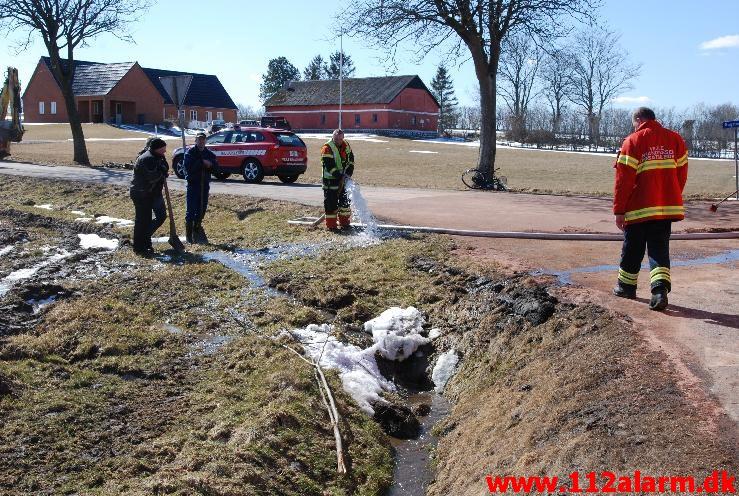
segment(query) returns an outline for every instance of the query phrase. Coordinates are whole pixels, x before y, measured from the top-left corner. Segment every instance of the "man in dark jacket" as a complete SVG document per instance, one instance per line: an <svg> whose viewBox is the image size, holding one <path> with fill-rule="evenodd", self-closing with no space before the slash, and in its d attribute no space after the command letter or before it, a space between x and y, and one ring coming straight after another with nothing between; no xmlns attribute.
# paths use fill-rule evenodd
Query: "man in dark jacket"
<svg viewBox="0 0 739 496"><path fill-rule="evenodd" d="M206 136L203 132L196 135L196 145L187 150L184 157L184 167L186 171L187 190L186 199L186 237L188 243L207 243L207 237L202 226L202 222L208 205L209 187L211 174L218 166L215 154L206 148Z"/></svg>
<svg viewBox="0 0 739 496"><path fill-rule="evenodd" d="M166 218L166 211L162 192L164 181L168 174L169 167L165 157L166 153L166 142L159 138L149 139L146 147L140 154L134 167L133 177L130 189L130 196L134 203L136 214L134 228L133 247L136 254L143 256L149 256L153 255L151 236L164 222ZM152 220L152 211L155 215Z"/></svg>

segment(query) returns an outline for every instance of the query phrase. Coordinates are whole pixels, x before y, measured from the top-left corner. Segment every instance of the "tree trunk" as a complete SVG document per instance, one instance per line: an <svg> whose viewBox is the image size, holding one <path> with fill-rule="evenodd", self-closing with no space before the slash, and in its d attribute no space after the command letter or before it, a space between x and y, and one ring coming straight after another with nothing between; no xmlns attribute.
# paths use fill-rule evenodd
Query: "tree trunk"
<svg viewBox="0 0 739 496"><path fill-rule="evenodd" d="M71 129L73 140L74 156L73 158L74 162L83 165L88 165L90 164L84 135L76 102L72 91L71 84L63 86L62 90L66 105L68 114L69 124Z"/></svg>
<svg viewBox="0 0 739 496"><path fill-rule="evenodd" d="M478 168L488 176L492 176L495 166L497 146L496 124L497 118L496 85L497 65L500 53L499 47L497 52L491 55L492 62L488 63L483 54L473 51L472 54L480 89L480 108L481 112L480 135L480 150L478 164Z"/></svg>

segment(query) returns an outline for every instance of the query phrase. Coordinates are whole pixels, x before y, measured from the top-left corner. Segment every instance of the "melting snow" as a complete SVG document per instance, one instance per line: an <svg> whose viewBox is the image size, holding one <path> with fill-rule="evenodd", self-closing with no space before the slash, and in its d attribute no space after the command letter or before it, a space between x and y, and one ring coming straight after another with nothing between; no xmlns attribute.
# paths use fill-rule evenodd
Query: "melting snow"
<svg viewBox="0 0 739 496"><path fill-rule="evenodd" d="M96 224L113 224L117 227L122 227L131 226L135 223L131 220L116 218L108 216L100 216L95 219Z"/></svg>
<svg viewBox="0 0 739 496"><path fill-rule="evenodd" d="M39 209L52 210L53 210L53 205L51 204L44 204L40 205L35 205L34 207Z"/></svg>
<svg viewBox="0 0 739 496"><path fill-rule="evenodd" d="M429 331L429 339L433 340L436 339L442 335L442 333L440 329L438 328L434 328Z"/></svg>
<svg viewBox="0 0 739 496"><path fill-rule="evenodd" d="M422 150L410 150L409 153L429 154L438 154L439 152L434 151Z"/></svg>
<svg viewBox="0 0 739 496"><path fill-rule="evenodd" d="M31 277L43 268L53 263L64 259L70 256L72 254L64 250L62 250L31 267L27 268L19 269L7 275L4 279L0 280L0 297L4 296L10 289L13 284L19 281L27 279Z"/></svg>
<svg viewBox="0 0 739 496"><path fill-rule="evenodd" d="M376 348L385 359L403 361L413 354L419 347L430 342L430 339L421 335L425 321L420 311L413 307L403 309L399 307L393 307L383 312L379 317L364 323L365 332L372 333Z"/></svg>
<svg viewBox="0 0 739 496"><path fill-rule="evenodd" d="M152 242L155 243L167 243L169 240L169 236L166 236L162 237L152 238ZM186 238L182 236L179 237L180 241L185 242Z"/></svg>
<svg viewBox="0 0 739 496"><path fill-rule="evenodd" d="M307 354L323 367L338 370L342 381L343 388L357 403L364 412L370 415L375 415L371 404L384 401L379 394L383 391L391 391L395 389L393 384L384 378L380 372L375 359L375 345L363 350L354 345L342 343L331 335L332 327L325 324L320 326L316 325L310 325L304 329L293 330L291 334L300 340Z"/></svg>
<svg viewBox="0 0 739 496"><path fill-rule="evenodd" d="M384 378L379 369L375 358L376 352L387 359L401 361L407 358L416 351L418 347L431 341L420 335L425 320L419 311L412 307L405 308L394 307L385 311L378 317L365 323L365 330L373 335L374 344L366 349L362 349L354 345L342 343L331 335L332 327L328 325L310 325L304 329L293 330L290 334L301 342L307 354L323 367L339 370L343 388L357 403L364 412L370 415L374 415L372 404L385 401L381 396L382 391L395 391L394 383Z"/></svg>
<svg viewBox="0 0 739 496"><path fill-rule="evenodd" d="M453 349L452 349L438 357L436 364L432 372L432 380L436 386L434 390L438 393L441 393L447 383L455 373L459 358Z"/></svg>
<svg viewBox="0 0 739 496"><path fill-rule="evenodd" d="M75 221L80 222L90 222L95 219L91 217L78 217L80 218L76 218Z"/></svg>
<svg viewBox="0 0 739 496"><path fill-rule="evenodd" d="M11 245L9 246L7 246L1 249L0 250L0 256L3 256L7 254L15 248Z"/></svg>
<svg viewBox="0 0 739 496"><path fill-rule="evenodd" d="M103 238L96 234L78 234L80 241L80 246L84 249L95 249L97 248L109 250L113 250L117 249L119 242L117 239L111 239Z"/></svg>
<svg viewBox="0 0 739 496"><path fill-rule="evenodd" d="M75 214L73 215L85 216L85 212L80 210L73 210L69 213Z"/></svg>

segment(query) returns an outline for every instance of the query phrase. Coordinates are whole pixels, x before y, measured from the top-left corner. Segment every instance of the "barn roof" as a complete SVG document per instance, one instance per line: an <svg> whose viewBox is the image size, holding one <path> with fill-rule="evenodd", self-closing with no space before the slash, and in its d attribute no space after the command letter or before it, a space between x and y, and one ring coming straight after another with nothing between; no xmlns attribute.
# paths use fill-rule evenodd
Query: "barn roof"
<svg viewBox="0 0 739 496"><path fill-rule="evenodd" d="M438 106L437 100L417 75L373 77L363 78L349 78L343 80L343 104L347 105L360 104L390 104L405 88L413 88L426 90ZM265 107L339 105L339 80L310 80L308 81L291 81L283 88L276 93L265 102Z"/></svg>
<svg viewBox="0 0 739 496"><path fill-rule="evenodd" d="M184 103L184 105L219 108L237 108L235 104L219 80L217 76L157 69L141 68L162 96L166 105L173 103L158 79L162 76L193 75L193 79ZM75 75L73 83L73 91L76 96L92 96L108 94L125 75L129 72L136 62L113 63L103 63L75 60ZM42 61L54 75L49 57L41 57ZM66 66L67 60L62 58L62 64Z"/></svg>

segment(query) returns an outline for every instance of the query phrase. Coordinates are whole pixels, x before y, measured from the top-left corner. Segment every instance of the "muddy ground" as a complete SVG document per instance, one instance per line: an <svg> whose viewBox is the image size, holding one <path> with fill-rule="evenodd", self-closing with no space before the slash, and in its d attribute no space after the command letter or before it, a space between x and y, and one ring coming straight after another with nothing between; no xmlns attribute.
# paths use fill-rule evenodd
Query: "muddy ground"
<svg viewBox="0 0 739 496"><path fill-rule="evenodd" d="M0 278L8 289L0 299L0 491L9 494L286 494L305 495L384 494L392 484L392 449L382 426L360 411L333 372L328 376L337 398L350 468L348 476L336 475L333 435L309 366L262 335L316 323L333 323L342 339L364 347L369 342L361 324L391 306L416 306L441 333L430 350L434 355L454 348L463 359L445 394L452 403L451 413L434 428L439 441L432 455L435 478L428 494L486 495L483 478L489 474L566 474L574 470L642 471L660 475L704 472L724 468L736 471L738 456L731 435L715 414L695 409L663 354L653 351L636 333L627 319L596 306L561 303L533 279L453 256L454 243L447 238L414 236L388 239L376 244L355 243L351 237L289 227L285 220L314 213L302 206L240 197L214 196L208 226L212 247L197 247L187 256L176 256L160 243L158 257L147 261L131 255L128 228L76 221L72 210L129 219L133 213L125 188L0 177L0 251ZM207 258L217 252L229 257L271 253L278 246L298 246L298 256L265 258L256 271L240 273ZM116 251L80 249L79 233L120 240ZM182 217L182 194L175 194L176 216ZM247 321L246 328L233 320L234 311ZM27 268L38 268L27 279L19 278ZM403 388L390 401L402 404Z"/></svg>

